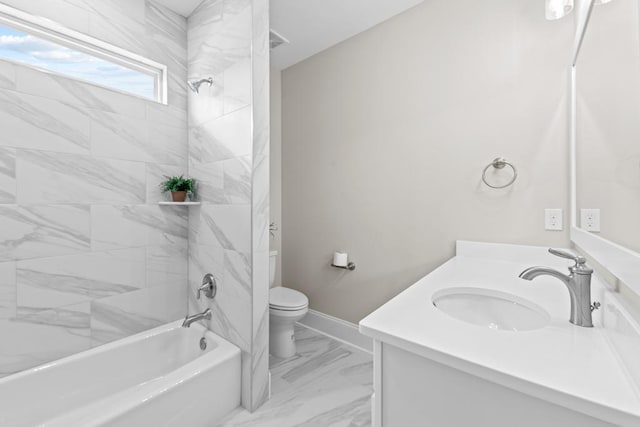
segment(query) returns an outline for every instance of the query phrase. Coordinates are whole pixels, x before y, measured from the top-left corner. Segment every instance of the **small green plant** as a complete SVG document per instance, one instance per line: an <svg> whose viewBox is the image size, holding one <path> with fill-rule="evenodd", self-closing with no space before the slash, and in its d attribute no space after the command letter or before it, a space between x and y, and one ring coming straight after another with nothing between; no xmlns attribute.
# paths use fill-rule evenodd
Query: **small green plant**
<svg viewBox="0 0 640 427"><path fill-rule="evenodd" d="M182 191L189 192L193 192L195 185L195 179L189 178L184 178L182 175L178 177L174 176L170 177L166 175L167 180L161 183L162 192L178 192Z"/></svg>

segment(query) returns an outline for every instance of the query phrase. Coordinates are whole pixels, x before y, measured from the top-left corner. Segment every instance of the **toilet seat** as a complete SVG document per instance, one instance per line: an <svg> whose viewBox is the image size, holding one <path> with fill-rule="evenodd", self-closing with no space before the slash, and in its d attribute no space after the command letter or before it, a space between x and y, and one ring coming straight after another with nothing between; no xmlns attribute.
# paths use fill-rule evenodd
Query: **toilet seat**
<svg viewBox="0 0 640 427"><path fill-rule="evenodd" d="M271 309L283 311L295 311L307 308L308 306L308 300L307 296L300 292L295 290L279 286L274 288L270 289L269 300L269 305Z"/></svg>

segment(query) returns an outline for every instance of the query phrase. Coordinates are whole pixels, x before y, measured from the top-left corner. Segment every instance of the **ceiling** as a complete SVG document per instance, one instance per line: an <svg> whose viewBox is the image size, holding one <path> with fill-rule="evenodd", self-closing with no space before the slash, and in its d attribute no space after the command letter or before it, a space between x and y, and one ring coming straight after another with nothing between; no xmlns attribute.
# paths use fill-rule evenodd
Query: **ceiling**
<svg viewBox="0 0 640 427"><path fill-rule="evenodd" d="M424 1L425 0L271 0L271 28L279 34L289 40L290 44L284 44L274 49L271 53L271 65L279 69L284 69L330 47L356 35Z"/></svg>
<svg viewBox="0 0 640 427"><path fill-rule="evenodd" d="M183 16L188 17L203 0L156 0L157 3L161 4L179 14Z"/></svg>
<svg viewBox="0 0 640 427"><path fill-rule="evenodd" d="M374 26L424 1L425 0L270 0L270 27L291 43L279 46L271 52L271 64L278 69L284 69L345 40ZM189 16L203 0L155 0L159 3L184 16Z"/></svg>

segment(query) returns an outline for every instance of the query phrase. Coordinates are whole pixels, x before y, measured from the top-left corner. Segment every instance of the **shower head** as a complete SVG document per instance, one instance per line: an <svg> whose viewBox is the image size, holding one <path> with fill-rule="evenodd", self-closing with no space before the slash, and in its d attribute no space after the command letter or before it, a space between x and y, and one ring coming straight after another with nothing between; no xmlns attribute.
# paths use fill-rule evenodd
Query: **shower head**
<svg viewBox="0 0 640 427"><path fill-rule="evenodd" d="M207 77L209 78L205 78L198 80L189 80L187 83L189 88L195 93L199 93L199 90L200 86L204 83L208 83L211 87L213 83L213 78L211 77Z"/></svg>

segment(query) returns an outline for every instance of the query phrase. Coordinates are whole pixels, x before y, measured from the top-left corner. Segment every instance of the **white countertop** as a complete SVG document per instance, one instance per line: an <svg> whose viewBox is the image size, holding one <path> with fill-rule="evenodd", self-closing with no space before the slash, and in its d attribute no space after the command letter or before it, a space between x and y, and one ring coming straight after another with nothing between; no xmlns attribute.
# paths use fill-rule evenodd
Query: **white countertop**
<svg viewBox="0 0 640 427"><path fill-rule="evenodd" d="M594 311L594 328L578 327L568 322L570 306L569 295L565 285L553 277L541 276L530 282L518 278L519 273L526 268L536 265L549 266L568 273L566 269L573 262L549 255L544 248L464 242L458 242L457 256L444 264L371 314L360 322L360 331L370 337L499 384L618 425L640 426L640 395L620 357L614 352L602 323L602 310ZM476 287L496 290L516 295L537 304L549 313L551 320L547 326L536 330L515 332L495 330L462 322L437 309L432 303L432 296L436 291L452 287ZM592 284L592 299L603 302L609 293L595 275Z"/></svg>

